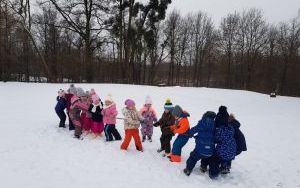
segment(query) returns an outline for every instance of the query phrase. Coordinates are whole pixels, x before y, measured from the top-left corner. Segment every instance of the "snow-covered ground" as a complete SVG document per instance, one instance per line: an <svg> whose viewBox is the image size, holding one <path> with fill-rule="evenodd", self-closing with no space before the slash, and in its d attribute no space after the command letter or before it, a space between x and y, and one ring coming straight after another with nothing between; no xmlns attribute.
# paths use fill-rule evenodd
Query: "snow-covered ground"
<svg viewBox="0 0 300 188"><path fill-rule="evenodd" d="M201 174L197 167L189 178L182 173L185 163L177 164L172 164L167 159L160 156L156 151L159 146L160 129L155 129L153 142L144 144L145 151L141 153L137 152L132 144L127 152L119 150L120 142L105 143L103 138L94 140L86 139L80 141L73 138L71 132L58 128L58 119L54 111L55 99L58 88L68 89L68 84L0 83L0 128L1 132L0 141L0 185L4 188L15 188L19 187L36 188L70 187L74 188L119 187L184 187L260 187L286 187L291 188L300 187L300 126L299 122L300 112L300 98L285 97L270 98L266 95L251 92L215 89L171 87L162 88L143 86L95 84L77 84L86 90L94 87L102 98L111 92L117 104L120 111L126 98L134 98L138 107L141 107L146 96L150 95L159 114L163 112L163 105L166 98L171 98L173 103L180 105L191 114L190 123L195 125L204 112L208 110L216 111L220 105L227 105L229 112L234 112L242 124L241 129L247 138L248 151L243 153L234 160L231 174L221 177L215 181L211 181L206 174ZM183 150L183 157L185 161L194 146L194 141L192 138ZM119 120L117 128L124 136L123 123Z"/></svg>

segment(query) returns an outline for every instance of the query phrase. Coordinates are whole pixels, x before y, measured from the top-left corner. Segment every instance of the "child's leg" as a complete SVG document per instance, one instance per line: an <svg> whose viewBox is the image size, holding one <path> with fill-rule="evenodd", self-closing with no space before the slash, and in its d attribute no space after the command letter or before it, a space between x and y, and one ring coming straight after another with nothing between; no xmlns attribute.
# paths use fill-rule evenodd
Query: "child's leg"
<svg viewBox="0 0 300 188"><path fill-rule="evenodd" d="M121 140L122 139L120 134L116 128L115 125L111 125L111 130L112 134L116 141L117 140Z"/></svg>
<svg viewBox="0 0 300 188"><path fill-rule="evenodd" d="M110 141L108 131L109 126L107 123L104 128L105 138L106 136L106 141Z"/></svg>
<svg viewBox="0 0 300 188"><path fill-rule="evenodd" d="M209 177L212 179L216 178L216 176L217 178L220 172L220 167L219 169L220 164L220 160L217 155L213 154L215 155L211 156L208 160L209 166Z"/></svg>
<svg viewBox="0 0 300 188"><path fill-rule="evenodd" d="M160 140L161 146L161 150L164 151L165 149L165 139L164 135L161 135Z"/></svg>
<svg viewBox="0 0 300 188"><path fill-rule="evenodd" d="M66 117L66 115L64 111L62 111L62 115L61 124L64 128L65 127Z"/></svg>
<svg viewBox="0 0 300 188"><path fill-rule="evenodd" d="M67 113L69 121L69 130L74 130L75 128L73 123L70 117L70 115L68 111Z"/></svg>
<svg viewBox="0 0 300 188"><path fill-rule="evenodd" d="M75 133L74 134L76 138L80 138L80 137L82 133L82 127L80 126L75 126Z"/></svg>
<svg viewBox="0 0 300 188"><path fill-rule="evenodd" d="M111 125L107 124L105 128L106 141L112 141L113 139L111 129Z"/></svg>
<svg viewBox="0 0 300 188"><path fill-rule="evenodd" d="M165 153L167 154L171 152L171 145L172 135L166 135L164 141L164 145Z"/></svg>
<svg viewBox="0 0 300 188"><path fill-rule="evenodd" d="M153 135L153 125L149 125L149 136L152 137Z"/></svg>
<svg viewBox="0 0 300 188"><path fill-rule="evenodd" d="M141 125L142 129L141 127L141 133L143 138L146 137L147 131L147 125L143 123Z"/></svg>
<svg viewBox="0 0 300 188"><path fill-rule="evenodd" d="M153 134L153 125L148 124L147 126L146 124L146 134L148 137L148 139L151 139Z"/></svg>
<svg viewBox="0 0 300 188"><path fill-rule="evenodd" d="M194 150L190 153L190 155L186 163L186 169L187 169L191 172L195 166L198 161L202 158L202 155L197 152Z"/></svg>
<svg viewBox="0 0 300 188"><path fill-rule="evenodd" d="M201 167L200 168L204 170L202 171L207 171L207 168L209 164L210 158L205 158L201 160Z"/></svg>
<svg viewBox="0 0 300 188"><path fill-rule="evenodd" d="M182 149L188 141L189 137L182 135L178 135L176 139L173 144L172 153L170 156L171 159L169 159L173 162L181 162L181 155Z"/></svg>
<svg viewBox="0 0 300 188"><path fill-rule="evenodd" d="M56 111L56 113L58 116L60 120L59 127L65 127L65 123L66 117L64 113L64 111Z"/></svg>
<svg viewBox="0 0 300 188"><path fill-rule="evenodd" d="M125 137L123 143L121 145L121 149L123 150L127 150L128 147L131 140L132 135L131 130L125 130Z"/></svg>
<svg viewBox="0 0 300 188"><path fill-rule="evenodd" d="M92 119L88 117L84 116L83 116L82 120L83 118L83 130L88 131L90 131L92 129L93 123ZM94 133L93 130L92 132Z"/></svg>
<svg viewBox="0 0 300 188"><path fill-rule="evenodd" d="M132 129L133 136L137 150L142 151L143 151L142 143L141 142L141 138L140 138L138 129Z"/></svg>
<svg viewBox="0 0 300 188"><path fill-rule="evenodd" d="M104 130L104 125L102 121L97 123L98 124L98 128L97 131L99 132L97 132L100 136Z"/></svg>

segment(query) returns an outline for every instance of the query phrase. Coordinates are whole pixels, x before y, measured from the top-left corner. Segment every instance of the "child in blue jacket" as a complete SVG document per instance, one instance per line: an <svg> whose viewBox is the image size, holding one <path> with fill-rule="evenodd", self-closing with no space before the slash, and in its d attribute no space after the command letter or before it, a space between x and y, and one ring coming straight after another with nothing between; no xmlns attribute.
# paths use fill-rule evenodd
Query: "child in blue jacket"
<svg viewBox="0 0 300 188"><path fill-rule="evenodd" d="M217 115L213 112L209 111L204 114L202 118L195 127L191 128L189 132L189 136L195 138L196 145L194 150L190 153L190 157L188 159L186 163L186 168L184 169L184 173L188 176L189 176L196 164L200 159L208 158L212 156L214 152L215 148L215 124L214 120L216 116Z"/></svg>
<svg viewBox="0 0 300 188"><path fill-rule="evenodd" d="M65 128L66 115L64 111L67 106L67 99L66 101L64 90L60 89L58 92L58 96L56 97L57 103L55 107L55 109L56 113L60 119L59 127L61 128Z"/></svg>

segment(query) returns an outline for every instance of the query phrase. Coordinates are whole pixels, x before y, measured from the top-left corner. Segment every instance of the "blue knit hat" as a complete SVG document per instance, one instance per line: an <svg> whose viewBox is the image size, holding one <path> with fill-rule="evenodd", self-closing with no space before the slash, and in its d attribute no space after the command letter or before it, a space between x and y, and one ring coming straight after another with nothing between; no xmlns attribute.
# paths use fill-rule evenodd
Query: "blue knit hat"
<svg viewBox="0 0 300 188"><path fill-rule="evenodd" d="M170 99L167 99L165 103L164 108L166 110L170 110L171 112L174 108L174 107Z"/></svg>

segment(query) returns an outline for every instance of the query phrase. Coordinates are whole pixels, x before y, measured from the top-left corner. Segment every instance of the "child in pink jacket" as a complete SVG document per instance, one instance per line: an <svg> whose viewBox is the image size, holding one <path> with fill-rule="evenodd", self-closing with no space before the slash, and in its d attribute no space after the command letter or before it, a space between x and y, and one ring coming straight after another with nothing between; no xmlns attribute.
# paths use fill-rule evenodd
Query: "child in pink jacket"
<svg viewBox="0 0 300 188"><path fill-rule="evenodd" d="M108 95L105 100L105 104L104 108L102 112L103 116L103 121L105 125L104 129L106 138L106 141L120 140L122 139L118 131L115 126L116 124L116 119L118 112L116 108L116 105L113 100L111 95Z"/></svg>
<svg viewBox="0 0 300 188"><path fill-rule="evenodd" d="M81 113L81 117L83 121L83 130L85 135L89 135L87 134L91 133L92 123L93 125L92 116L91 114L88 110L87 112L83 112ZM91 97L90 92L87 91L86 93L87 95L87 100L85 101L88 106L90 106L93 102Z"/></svg>
<svg viewBox="0 0 300 188"><path fill-rule="evenodd" d="M75 94L71 99L71 101L70 112L69 112L72 123L75 125L75 130L74 137L80 139L81 137L82 131L83 121L80 116L81 112L85 112L88 110L88 106L86 102L87 100L87 96L85 91L81 88L77 88L76 96Z"/></svg>

